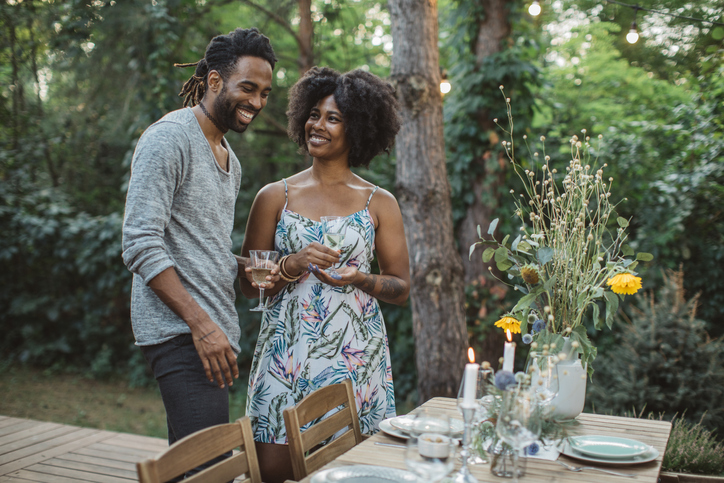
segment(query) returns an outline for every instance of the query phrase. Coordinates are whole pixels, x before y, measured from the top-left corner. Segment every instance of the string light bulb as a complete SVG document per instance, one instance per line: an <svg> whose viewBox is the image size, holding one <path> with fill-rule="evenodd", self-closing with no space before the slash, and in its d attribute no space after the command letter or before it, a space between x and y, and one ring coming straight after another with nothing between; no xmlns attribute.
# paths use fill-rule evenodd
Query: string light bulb
<svg viewBox="0 0 724 483"><path fill-rule="evenodd" d="M626 40L631 44L633 44L637 42L639 38L639 35L637 29L637 25L635 21L634 21L631 26L630 30L626 36Z"/></svg>
<svg viewBox="0 0 724 483"><path fill-rule="evenodd" d="M639 37L636 20L636 15L639 7L634 7L634 18L630 29L627 35L626 34L626 39L630 44L634 44L638 41Z"/></svg>
<svg viewBox="0 0 724 483"><path fill-rule="evenodd" d="M443 95L448 94L451 90L451 85L447 78L447 72L445 69L441 69L441 75L440 90Z"/></svg>
<svg viewBox="0 0 724 483"><path fill-rule="evenodd" d="M541 12L541 8L540 4L538 0L534 0L532 4L529 6L528 11L531 16L538 16Z"/></svg>

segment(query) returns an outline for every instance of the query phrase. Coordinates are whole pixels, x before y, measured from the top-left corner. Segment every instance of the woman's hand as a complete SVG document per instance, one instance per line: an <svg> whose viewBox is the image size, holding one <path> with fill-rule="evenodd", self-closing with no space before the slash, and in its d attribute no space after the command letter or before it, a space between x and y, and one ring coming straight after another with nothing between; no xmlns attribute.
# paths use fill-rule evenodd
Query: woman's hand
<svg viewBox="0 0 724 483"><path fill-rule="evenodd" d="M336 286L343 286L355 283L359 273L358 268L346 266L336 270L336 273L329 273L320 269L316 268L311 271L316 277L320 281L329 285Z"/></svg>
<svg viewBox="0 0 724 483"><path fill-rule="evenodd" d="M325 246L317 242L312 242L297 253L290 255L285 264L285 268L289 275L295 276L305 271L312 272L314 268L321 270L328 268L340 262L340 252Z"/></svg>
<svg viewBox="0 0 724 483"><path fill-rule="evenodd" d="M270 274L266 276L266 282L262 284L264 287L260 287L266 290L270 290L274 288L275 284L280 280L279 270L279 265L274 264ZM245 275L248 282L256 289L260 288L259 285L254 282L252 275L252 267L246 264L245 271Z"/></svg>

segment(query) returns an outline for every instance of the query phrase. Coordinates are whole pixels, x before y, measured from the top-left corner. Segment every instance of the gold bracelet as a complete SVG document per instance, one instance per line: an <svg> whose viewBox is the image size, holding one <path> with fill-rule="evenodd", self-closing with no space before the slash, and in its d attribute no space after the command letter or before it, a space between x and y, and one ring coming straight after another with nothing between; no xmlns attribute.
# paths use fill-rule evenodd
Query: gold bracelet
<svg viewBox="0 0 724 483"><path fill-rule="evenodd" d="M286 261L290 255L285 255L280 261L279 266L280 270L279 274L282 279L288 282L295 282L300 278L302 274L300 274L295 277L290 275L286 270L284 265Z"/></svg>

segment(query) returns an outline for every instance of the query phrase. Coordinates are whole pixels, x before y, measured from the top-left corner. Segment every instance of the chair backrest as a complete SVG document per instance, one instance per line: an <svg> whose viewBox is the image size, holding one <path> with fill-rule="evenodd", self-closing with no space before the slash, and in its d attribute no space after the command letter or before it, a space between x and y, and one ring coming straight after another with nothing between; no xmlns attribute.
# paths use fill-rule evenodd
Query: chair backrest
<svg viewBox="0 0 724 483"><path fill-rule="evenodd" d="M247 477L243 482L261 483L260 471L249 417L245 416L233 423L214 426L193 433L176 442L165 451L155 457L136 464L140 483L164 483L236 448L241 450L225 459L184 480L186 482L227 482L245 473Z"/></svg>
<svg viewBox="0 0 724 483"><path fill-rule="evenodd" d="M300 480L362 441L362 438L351 380L347 379L342 383L327 386L317 390L303 398L297 405L284 410L284 419L295 480ZM320 421L316 422L302 433L301 428L307 424L315 421L339 406L343 406L340 410ZM321 444L346 427L348 429L329 444Z"/></svg>

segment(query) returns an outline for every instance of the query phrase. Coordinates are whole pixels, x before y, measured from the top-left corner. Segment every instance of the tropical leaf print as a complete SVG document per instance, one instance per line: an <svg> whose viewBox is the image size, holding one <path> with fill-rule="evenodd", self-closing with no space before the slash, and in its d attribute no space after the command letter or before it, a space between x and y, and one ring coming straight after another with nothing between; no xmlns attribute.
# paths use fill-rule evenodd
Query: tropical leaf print
<svg viewBox="0 0 724 483"><path fill-rule="evenodd" d="M300 319L299 315L298 296L294 296L288 303L284 319L284 336L287 347L293 347L299 340Z"/></svg>
<svg viewBox="0 0 724 483"><path fill-rule="evenodd" d="M384 358L385 350L385 345L383 337L372 337L369 341L364 351L368 362L358 371L358 383L361 385L367 382L378 368Z"/></svg>
<svg viewBox="0 0 724 483"><path fill-rule="evenodd" d="M366 340L369 336L369 331L361 315L355 311L345 302L340 306L351 322L356 338L360 340Z"/></svg>
<svg viewBox="0 0 724 483"><path fill-rule="evenodd" d="M317 359L321 358L332 359L338 354L341 348L348 326L347 324L345 327L334 332L329 336L322 335L319 339L311 342L308 351L308 357L312 359Z"/></svg>
<svg viewBox="0 0 724 483"><path fill-rule="evenodd" d="M274 436L270 442L276 442L282 438L286 439L286 434L283 416L283 411L287 406L287 398L285 392L275 397L272 401L269 407L269 412L267 428L270 434Z"/></svg>
<svg viewBox="0 0 724 483"><path fill-rule="evenodd" d="M285 355L275 354L273 358L273 365L271 369L270 374L281 383L290 390L293 390L294 385L298 378L301 367L301 362L294 363L294 357L291 352L287 352Z"/></svg>

